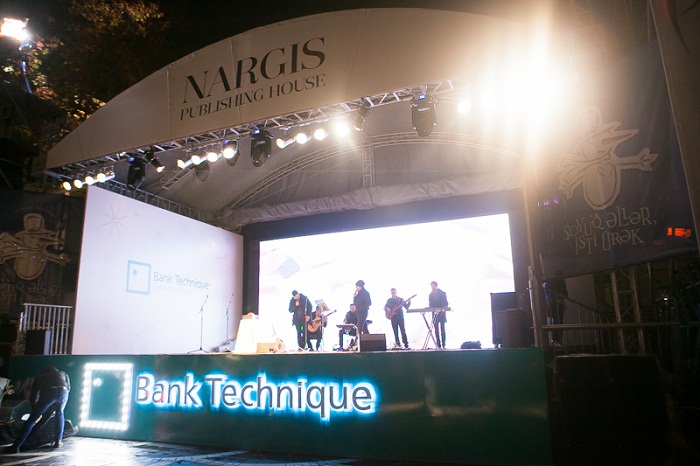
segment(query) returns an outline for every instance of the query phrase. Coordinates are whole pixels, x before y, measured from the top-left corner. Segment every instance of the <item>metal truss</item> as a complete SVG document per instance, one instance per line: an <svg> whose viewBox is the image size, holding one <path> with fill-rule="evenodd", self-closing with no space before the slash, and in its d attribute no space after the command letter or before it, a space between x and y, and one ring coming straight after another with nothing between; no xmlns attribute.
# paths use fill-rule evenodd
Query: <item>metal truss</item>
<svg viewBox="0 0 700 466"><path fill-rule="evenodd" d="M448 93L469 86L470 78L459 77L428 84L404 88L322 107L268 118L263 120L207 132L169 141L157 143L144 147L73 163L45 171L46 174L62 181L69 180L86 173L105 170L117 163L131 157L142 157L146 151L152 149L155 155L162 152L180 149L189 149L193 150L210 145L221 143L226 140L239 140L245 138L258 129L288 129L327 121L337 117L349 115L364 107L375 107L409 100L419 93L426 93L434 96ZM168 190L194 167L190 166L184 169L173 167L160 180L162 189Z"/></svg>
<svg viewBox="0 0 700 466"><path fill-rule="evenodd" d="M138 189L128 189L124 183L113 180L108 183L101 183L93 185L103 189L120 194L127 197L143 202L180 215L206 223L214 224L214 218L210 215L200 211L166 199L151 193Z"/></svg>

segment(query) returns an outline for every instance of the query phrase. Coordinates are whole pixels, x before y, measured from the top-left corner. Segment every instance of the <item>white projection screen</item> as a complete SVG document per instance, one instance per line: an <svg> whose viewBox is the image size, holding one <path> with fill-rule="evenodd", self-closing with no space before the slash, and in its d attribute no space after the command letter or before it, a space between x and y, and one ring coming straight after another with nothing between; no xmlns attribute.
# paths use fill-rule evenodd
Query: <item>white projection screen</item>
<svg viewBox="0 0 700 466"><path fill-rule="evenodd" d="M337 324L341 323L352 299L357 280L364 280L373 302L369 312L370 333L386 334L388 348L393 347L394 339L390 322L385 316L383 308L393 286L404 299L416 293L411 308L427 308L431 281L437 281L440 288L445 291L452 311L447 314L447 348L459 348L465 341L480 341L483 348L492 347L491 293L514 292L514 274L508 213L481 217L264 241L260 244L260 269L259 318L284 342L287 349L298 347L288 306L292 290L298 290L313 301L322 300L335 312L328 319L323 349L329 351L339 344ZM427 337L427 328L419 313L406 313L406 328L411 348L422 348Z"/></svg>
<svg viewBox="0 0 700 466"><path fill-rule="evenodd" d="M90 187L88 191L76 302L73 354L146 354L198 352L200 348L208 352L223 345L235 335L241 314L243 241L241 236L100 188Z"/></svg>

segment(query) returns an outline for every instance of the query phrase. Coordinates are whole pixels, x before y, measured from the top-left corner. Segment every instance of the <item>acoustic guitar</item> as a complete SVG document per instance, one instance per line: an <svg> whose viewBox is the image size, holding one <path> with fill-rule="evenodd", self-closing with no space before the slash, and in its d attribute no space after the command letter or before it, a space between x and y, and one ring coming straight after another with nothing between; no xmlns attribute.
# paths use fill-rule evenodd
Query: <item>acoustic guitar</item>
<svg viewBox="0 0 700 466"><path fill-rule="evenodd" d="M405 300L400 301L398 305L392 308L385 308L385 312L387 319L391 319L403 305L414 297L418 295L416 294L412 295L412 296Z"/></svg>
<svg viewBox="0 0 700 466"><path fill-rule="evenodd" d="M307 330L309 333L313 333L319 330L324 321L328 318L327 317L338 311L336 310L330 311L332 312L321 313L321 315L316 317L312 319L307 322Z"/></svg>

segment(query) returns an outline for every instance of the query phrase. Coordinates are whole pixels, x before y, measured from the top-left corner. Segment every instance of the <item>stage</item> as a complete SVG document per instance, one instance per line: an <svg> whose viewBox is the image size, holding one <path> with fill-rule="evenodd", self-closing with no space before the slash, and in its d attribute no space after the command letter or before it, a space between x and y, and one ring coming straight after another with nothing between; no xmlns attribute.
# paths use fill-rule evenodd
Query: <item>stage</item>
<svg viewBox="0 0 700 466"><path fill-rule="evenodd" d="M170 355L14 356L10 369L12 380L31 376L50 364L70 373L73 387L65 415L80 427L79 436L195 445L286 453L437 462L516 464L552 464L552 454L543 351L535 348L516 349L341 352L293 352L260 354L208 353Z"/></svg>

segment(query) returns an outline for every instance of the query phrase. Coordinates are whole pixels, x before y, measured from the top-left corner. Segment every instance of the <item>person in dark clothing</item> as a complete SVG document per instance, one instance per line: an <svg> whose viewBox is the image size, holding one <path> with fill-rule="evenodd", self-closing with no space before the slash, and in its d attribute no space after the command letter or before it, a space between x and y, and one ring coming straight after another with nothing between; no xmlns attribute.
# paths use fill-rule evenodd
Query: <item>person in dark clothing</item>
<svg viewBox="0 0 700 466"><path fill-rule="evenodd" d="M4 453L19 453L27 438L35 427L42 425L48 420L52 413L55 413L55 437L52 445L55 449L60 446L63 437L65 420L64 411L69 395L71 386L69 376L64 372L54 367L49 367L36 376L32 385L30 400L33 408L28 419L24 424L13 444L5 449Z"/></svg>
<svg viewBox="0 0 700 466"><path fill-rule="evenodd" d="M370 294L364 287L366 283L362 280L358 280L355 285L357 287L353 297L353 303L356 308L356 312L358 320L357 327L359 334L367 333L365 324L368 316L369 307L372 305Z"/></svg>
<svg viewBox="0 0 700 466"><path fill-rule="evenodd" d="M307 323L307 348L310 352L315 350L312 344L312 340L316 340L315 351L319 351L321 346L324 334L325 328L327 325L327 318L322 314L327 311L327 306L319 304L311 314L310 319Z"/></svg>
<svg viewBox="0 0 700 466"><path fill-rule="evenodd" d="M562 270L557 270L554 278L544 282L544 291L548 315L550 321L549 323L554 325L563 323L563 319L566 306L566 300L568 297L568 292ZM562 330L556 330L552 332L552 345L561 345Z"/></svg>
<svg viewBox="0 0 700 466"><path fill-rule="evenodd" d="M395 344L397 348L401 348L399 337L400 335L405 349L409 348L408 340L405 329L404 308L408 309L409 308L412 297L405 300L397 295L397 291L395 287L390 289L391 296L387 301L385 305L385 310L386 316L390 319L395 339Z"/></svg>
<svg viewBox="0 0 700 466"><path fill-rule="evenodd" d="M446 338L445 324L446 322L446 312L444 311L433 312L433 323L436 342L438 348L445 348ZM434 308L446 308L449 306L445 292L438 288L438 285L436 281L432 281L431 284L432 291L429 295L429 307Z"/></svg>
<svg viewBox="0 0 700 466"><path fill-rule="evenodd" d="M306 347L307 339L307 322L310 318L313 307L310 299L296 290L293 290L289 305L289 311L293 316L293 326L295 327L297 335L298 348L302 350Z"/></svg>

